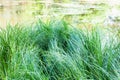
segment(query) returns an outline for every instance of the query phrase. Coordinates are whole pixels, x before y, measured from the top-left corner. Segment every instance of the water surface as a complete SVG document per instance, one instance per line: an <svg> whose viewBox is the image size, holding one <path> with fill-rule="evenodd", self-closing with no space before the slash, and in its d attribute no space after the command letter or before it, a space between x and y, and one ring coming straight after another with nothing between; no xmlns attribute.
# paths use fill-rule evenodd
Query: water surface
<svg viewBox="0 0 120 80"><path fill-rule="evenodd" d="M85 0L68 1L62 0L64 1L58 0L46 0L40 1L42 0L34 1L17 1L13 0L9 1L5 0L3 1L1 0L0 3L0 26L3 27L4 27L9 23L13 25L15 25L17 23L29 23L38 19L39 18L45 21L46 21L52 18L53 19L63 19L67 21L69 23L73 24L75 26L79 26L85 24L91 25L95 24L108 23L112 24L112 22L119 23L120 17L120 4L117 2L113 4L113 3L109 1L109 2L94 0L96 1L89 1L89 0L85 2Z"/></svg>

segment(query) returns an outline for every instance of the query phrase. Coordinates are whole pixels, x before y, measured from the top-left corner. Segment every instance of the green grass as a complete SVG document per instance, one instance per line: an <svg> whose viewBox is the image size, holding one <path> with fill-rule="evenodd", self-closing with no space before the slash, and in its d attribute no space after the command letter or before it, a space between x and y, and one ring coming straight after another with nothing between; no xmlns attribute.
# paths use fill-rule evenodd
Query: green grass
<svg viewBox="0 0 120 80"><path fill-rule="evenodd" d="M109 41L104 42L106 37L103 33L105 31L98 28L94 28L91 30L86 30L75 28L67 24L66 22L62 21L51 21L47 23L43 23L43 22L39 20L38 22L33 25L29 26L16 25L14 26L7 26L6 29L1 29L0 34L0 80L120 80L120 43L119 36L113 34L115 33L111 33L115 36L109 36Z"/></svg>

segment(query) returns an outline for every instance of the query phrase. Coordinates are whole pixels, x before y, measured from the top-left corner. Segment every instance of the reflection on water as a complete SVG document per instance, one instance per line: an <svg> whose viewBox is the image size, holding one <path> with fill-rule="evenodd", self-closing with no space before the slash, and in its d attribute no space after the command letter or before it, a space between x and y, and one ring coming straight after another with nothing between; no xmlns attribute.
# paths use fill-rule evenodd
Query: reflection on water
<svg viewBox="0 0 120 80"><path fill-rule="evenodd" d="M80 23L100 23L104 22L109 19L111 22L111 19L115 19L119 21L119 17L118 13L119 13L120 6L117 1L117 6L115 3L111 5L111 4L109 1L110 5L105 2L100 2L97 0L92 1L92 2L88 0L76 0L76 2L71 0L46 0L40 1L42 0L30 1L20 1L10 0L12 1L2 0L0 2L0 26L5 28L6 24L11 23L13 25L17 23L28 23L37 19L37 18L41 18L42 20L46 20L50 18L56 18L63 19L71 23L74 23L74 25L80 25ZM114 13L113 9L117 9L116 10L117 13ZM116 16L113 16L113 14L108 14L112 12ZM64 3L62 2L65 1Z"/></svg>
<svg viewBox="0 0 120 80"><path fill-rule="evenodd" d="M12 6L14 5L5 6L1 6L0 9L0 26L3 27L4 27L9 23L13 25L19 22L20 23L21 23L28 20L32 18L32 16L33 15L29 14L30 13L26 11L30 8L27 7L27 4L23 5L16 5Z"/></svg>

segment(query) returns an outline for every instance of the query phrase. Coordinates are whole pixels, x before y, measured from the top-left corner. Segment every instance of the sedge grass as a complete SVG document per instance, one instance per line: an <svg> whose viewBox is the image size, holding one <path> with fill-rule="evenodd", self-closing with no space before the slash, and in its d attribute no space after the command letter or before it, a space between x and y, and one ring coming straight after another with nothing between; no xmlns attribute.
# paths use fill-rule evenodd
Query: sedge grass
<svg viewBox="0 0 120 80"><path fill-rule="evenodd" d="M7 28L0 31L0 79L3 80L90 80L119 80L120 78L120 43L119 39L114 40L112 36L109 37L109 41L103 45L102 44L104 43L102 38L106 38L105 37L101 37L102 35L99 28L94 28L90 31L85 31L81 29L75 28L72 27L65 22L63 21L52 21L48 23L43 23L42 21L38 21L35 25L30 26L22 27L19 25L5 27ZM118 37L119 38L119 36L115 36L116 38Z"/></svg>

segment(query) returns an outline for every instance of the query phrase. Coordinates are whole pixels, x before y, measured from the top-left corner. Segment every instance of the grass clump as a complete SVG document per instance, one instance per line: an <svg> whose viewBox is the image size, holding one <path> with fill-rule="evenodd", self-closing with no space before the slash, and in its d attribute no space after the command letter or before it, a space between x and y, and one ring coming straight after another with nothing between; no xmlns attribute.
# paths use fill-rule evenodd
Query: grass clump
<svg viewBox="0 0 120 80"><path fill-rule="evenodd" d="M23 27L19 26L21 25L9 26L5 29L1 30L0 35L0 79L3 80L27 80L25 79L36 80L85 80L89 79L96 80L119 80L120 78L120 43L119 39L116 38L120 36L115 36L116 40L109 36L109 40L105 43L104 43L102 38L104 38L100 32L100 31L103 32L98 28L93 28L93 29L89 31L85 31L81 29L75 28L72 27L65 22L63 21L52 21L48 23L43 23L43 22L39 20L35 25Z"/></svg>

